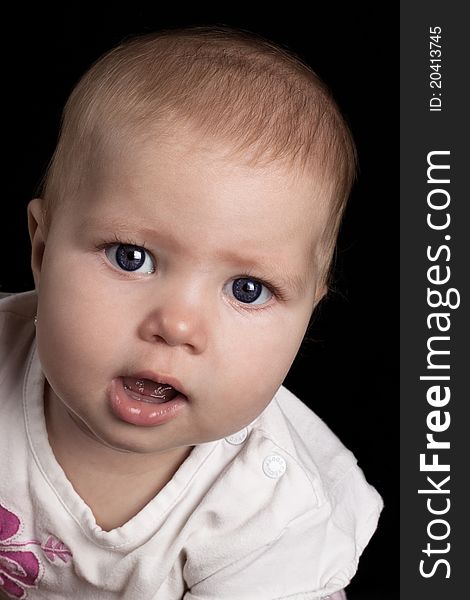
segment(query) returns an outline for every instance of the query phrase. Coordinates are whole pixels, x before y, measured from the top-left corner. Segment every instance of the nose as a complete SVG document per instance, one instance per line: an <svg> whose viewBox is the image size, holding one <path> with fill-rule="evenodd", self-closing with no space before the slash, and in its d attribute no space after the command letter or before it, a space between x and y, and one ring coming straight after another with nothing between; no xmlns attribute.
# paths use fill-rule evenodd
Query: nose
<svg viewBox="0 0 470 600"><path fill-rule="evenodd" d="M164 343L170 346L184 346L193 353L202 353L207 346L207 314L200 302L193 302L171 299L166 299L161 298L142 324L141 333L147 341Z"/></svg>

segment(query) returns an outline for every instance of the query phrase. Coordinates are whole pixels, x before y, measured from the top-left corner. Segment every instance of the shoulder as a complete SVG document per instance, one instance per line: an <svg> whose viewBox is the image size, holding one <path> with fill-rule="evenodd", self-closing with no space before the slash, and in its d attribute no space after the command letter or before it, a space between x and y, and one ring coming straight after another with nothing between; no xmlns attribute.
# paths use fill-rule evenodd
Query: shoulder
<svg viewBox="0 0 470 600"><path fill-rule="evenodd" d="M382 499L375 489L368 482L354 455L315 413L285 387L281 386L268 408L261 416L259 427L264 430L274 430L279 448L288 452L290 464L296 464L298 476L306 478L316 491L319 506L324 504L329 506L330 512L336 523L357 536L361 551L368 541L376 526L379 515L383 507Z"/></svg>
<svg viewBox="0 0 470 600"><path fill-rule="evenodd" d="M368 482L354 455L316 414L291 392L282 385L270 404L257 421L255 427L262 435L276 444L279 453L285 460L287 468L292 472L294 481L291 488L301 491L305 494L307 489L312 489L310 508L314 510L327 507L331 519L345 531L349 531L362 550L369 540L376 526L383 504L381 497ZM294 506L300 501L293 499Z"/></svg>
<svg viewBox="0 0 470 600"><path fill-rule="evenodd" d="M195 533L187 550L193 581L200 581L221 569L226 574L253 560L281 561L295 555L300 572L305 572L310 589L338 589L345 586L355 572L359 556L375 530L382 505L380 496L366 481L353 455L312 411L286 389L282 387L262 414L238 436L233 436L232 443L221 440L213 459L220 453L232 453L229 460L225 459L219 476L205 495L194 515L192 529L203 533Z"/></svg>
<svg viewBox="0 0 470 600"><path fill-rule="evenodd" d="M322 493L327 495L350 470L357 462L352 452L348 450L326 424L308 407L304 403L285 387L281 386L275 395L272 401L255 423L255 427L264 435L271 438L279 447L289 454L291 462L295 463L304 474Z"/></svg>
<svg viewBox="0 0 470 600"><path fill-rule="evenodd" d="M36 313L37 295L35 291L9 294L0 293L0 381L4 381L8 373L18 372L30 347L35 334L33 320Z"/></svg>
<svg viewBox="0 0 470 600"><path fill-rule="evenodd" d="M13 321L32 321L36 313L37 301L37 294L35 290L25 292L15 293L0 292L0 318L2 322Z"/></svg>

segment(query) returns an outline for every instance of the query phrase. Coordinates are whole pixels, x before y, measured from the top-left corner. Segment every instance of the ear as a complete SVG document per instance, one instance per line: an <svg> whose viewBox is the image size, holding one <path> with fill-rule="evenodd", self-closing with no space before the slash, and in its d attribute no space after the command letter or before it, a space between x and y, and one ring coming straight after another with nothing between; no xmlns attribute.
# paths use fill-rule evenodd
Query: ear
<svg viewBox="0 0 470 600"><path fill-rule="evenodd" d="M321 285L318 285L315 292L314 307L315 308L325 296L326 295L328 291L328 287L326 283L322 283Z"/></svg>
<svg viewBox="0 0 470 600"><path fill-rule="evenodd" d="M45 247L45 241L43 219L43 200L39 198L35 198L29 202L27 209L28 219L28 226L32 249L31 264L36 289L39 289L39 285L42 263Z"/></svg>

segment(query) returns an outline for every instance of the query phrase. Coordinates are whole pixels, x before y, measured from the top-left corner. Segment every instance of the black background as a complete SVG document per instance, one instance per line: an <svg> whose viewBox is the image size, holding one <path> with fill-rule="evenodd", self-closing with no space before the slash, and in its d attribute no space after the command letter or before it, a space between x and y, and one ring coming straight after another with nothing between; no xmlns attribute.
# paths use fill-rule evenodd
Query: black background
<svg viewBox="0 0 470 600"><path fill-rule="evenodd" d="M385 507L378 530L362 556L358 572L347 591L349 600L398 599L398 222L398 5L388 14L383 4L379 14L373 3L331 3L331 9L311 2L304 6L271 7L258 16L250 10L175 6L154 8L155 3L133 2L130 6L95 7L93 11L82 7L27 9L4 21L2 52L4 63L4 181L1 217L3 238L0 266L0 291L25 291L34 287L29 265L30 249L25 207L35 193L56 143L62 107L75 82L93 61L127 35L167 26L216 23L243 27L269 37L300 54L331 87L350 125L358 147L360 174L349 204L339 240L333 290L320 307L309 340L303 345L285 384L319 414L356 456L369 481L384 497Z"/></svg>

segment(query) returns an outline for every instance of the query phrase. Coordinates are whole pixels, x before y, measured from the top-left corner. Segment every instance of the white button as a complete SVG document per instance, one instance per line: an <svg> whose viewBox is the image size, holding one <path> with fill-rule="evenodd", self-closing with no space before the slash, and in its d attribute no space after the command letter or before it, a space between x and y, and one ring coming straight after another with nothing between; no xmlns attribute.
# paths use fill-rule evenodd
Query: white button
<svg viewBox="0 0 470 600"><path fill-rule="evenodd" d="M264 459L263 464L263 470L266 475L271 478L279 478L285 473L287 466L286 462L284 458L276 454L271 454Z"/></svg>
<svg viewBox="0 0 470 600"><path fill-rule="evenodd" d="M233 445L239 445L243 443L246 439L248 435L248 430L245 426L245 428L236 433L229 436L224 439L229 443Z"/></svg>

